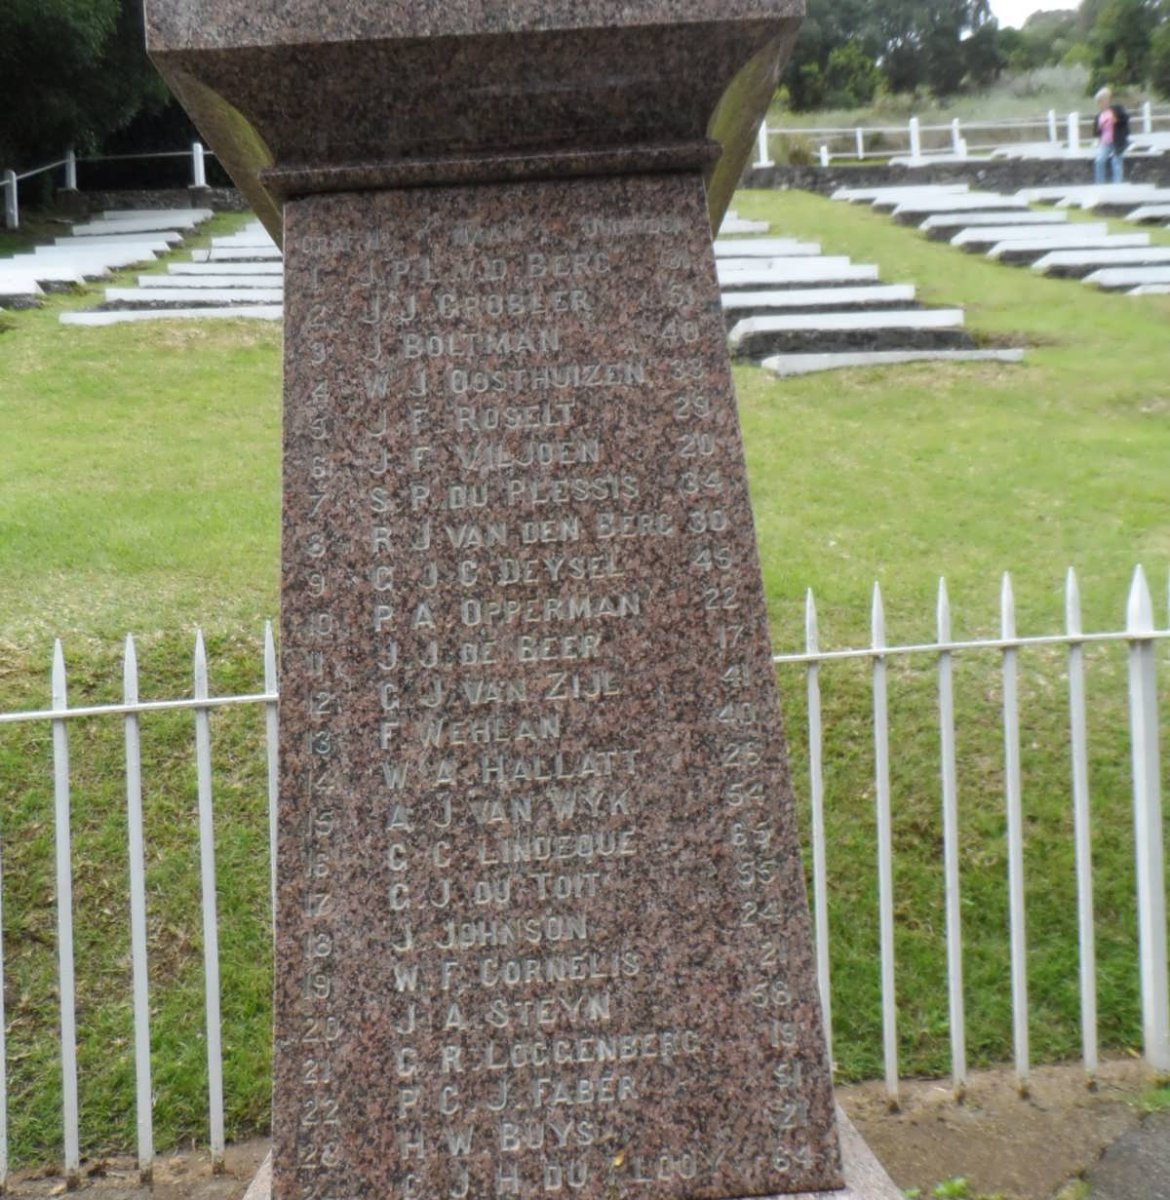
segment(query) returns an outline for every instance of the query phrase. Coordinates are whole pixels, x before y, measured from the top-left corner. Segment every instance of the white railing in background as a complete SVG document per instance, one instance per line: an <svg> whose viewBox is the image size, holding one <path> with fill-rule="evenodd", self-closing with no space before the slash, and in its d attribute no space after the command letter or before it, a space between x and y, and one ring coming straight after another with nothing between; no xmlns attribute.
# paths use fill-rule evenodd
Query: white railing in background
<svg viewBox="0 0 1170 1200"><path fill-rule="evenodd" d="M825 736L821 708L820 673L835 663L860 660L872 664L883 1052L887 1093L895 1104L898 1096L897 1015L895 992L893 868L887 673L890 658L929 655L937 660L946 953L952 1084L961 1096L967 1075L959 882L958 790L952 669L954 654L993 653L1001 656L1008 849L1013 1028L1016 1078L1025 1093L1030 1067L1027 1039L1019 708L1016 683L1018 653L1034 646L1063 646L1067 653L1083 1062L1089 1078L1096 1074L1098 1057L1083 647L1110 642L1129 645L1128 692L1137 870L1138 947L1145 1060L1160 1075L1170 1074L1170 1003L1167 985L1166 920L1156 690L1156 643L1170 637L1170 628L1155 629L1149 591L1139 566L1131 587L1125 629L1113 632L1084 633L1075 576L1070 570L1066 583L1066 628L1060 635L1022 636L1017 633L1010 579L1003 577L1000 638L954 641L946 586L939 584L936 642L889 646L880 589L874 587L871 645L863 649L821 650L815 604L808 594L804 653L774 655L781 668L802 667L806 676L814 929L817 976L829 1030L832 1010L825 827ZM272 627L265 627L263 693L210 697L203 638L196 636L192 698L140 702L134 641L126 638L122 703L68 708L64 654L59 643L54 647L50 709L0 715L0 725L48 720L53 736L65 1163L66 1176L75 1181L80 1173L73 985L68 723L82 717L121 716L124 723L129 842L133 1015L139 1170L149 1177L153 1156L149 1016L139 720L153 711L190 710L194 716L202 889L210 1147L213 1169L223 1166L224 1106L219 1021L219 973L214 885L210 711L224 706L258 704L265 706L271 878L275 887L278 697ZM7 1112L3 1004L3 942L0 938L0 1191L8 1173Z"/></svg>
<svg viewBox="0 0 1170 1200"><path fill-rule="evenodd" d="M1129 647L1128 682L1144 1058L1157 1075L1170 1076L1170 990L1167 975L1167 931L1161 813L1155 644L1170 637L1170 628L1155 629L1148 584L1139 566L1130 590L1124 631L1084 633L1076 577L1070 569L1066 582L1066 631L1059 635L1018 636L1010 577L1003 576L1000 638L953 642L946 585L939 583L936 642L889 647L880 590L875 583L871 617L872 639L869 648L827 651L819 647L815 601L810 591L806 606L806 652L773 656L777 664L802 664L806 671L816 960L824 1008L831 1014L830 963L824 833L824 732L821 714L820 671L828 663L863 659L872 663L883 1052L887 1093L892 1105L898 1101L897 1018L894 985L892 864L886 671L890 657L927 654L937 657L948 983L953 1091L963 1093L967 1074L963 1004L952 660L954 653L990 651L1002 656L1005 785L1009 878L1009 927L1014 1054L1017 1087L1026 1094L1030 1069L1023 872L1023 838L1017 657L1022 647L1065 646L1068 657L1071 765L1077 887L1083 1064L1090 1079L1097 1070L1097 1032L1083 647L1091 643L1126 642Z"/></svg>
<svg viewBox="0 0 1170 1200"><path fill-rule="evenodd" d="M160 158L191 158L191 187L197 189L206 188L205 156L214 152L205 149L201 142L196 141L186 150L167 152L153 152L77 158L72 148L66 150L64 158L20 173L10 169L4 170L0 188L4 193L4 227L10 229L19 229L20 210L19 205L19 183L23 180L64 168L64 189L78 191L77 163L91 163Z"/></svg>
<svg viewBox="0 0 1170 1200"><path fill-rule="evenodd" d="M277 669L271 623L267 623L264 638L264 693L221 697L209 696L207 659L201 633L195 636L193 697L177 700L140 702L134 638L128 636L125 643L122 704L68 707L67 674L61 641L55 642L51 675L51 707L47 710L0 714L0 725L41 721L51 722L53 747L55 862L63 1114L64 1169L68 1185L75 1186L80 1176L75 984L73 965L73 922L68 721L79 718L122 715L125 731L125 764L130 875L131 945L138 1166L144 1181L151 1177L153 1149L144 857L139 721L141 714L189 709L194 716L202 906L208 1082L209 1145L213 1172L223 1170L225 1144L218 943L215 890L210 721L211 709L259 703L266 707L266 743L271 873L275 879L275 818L277 795ZM2 1005L4 985L3 941L0 935L0 1192L6 1187L9 1163L4 1027Z"/></svg>
<svg viewBox="0 0 1170 1200"><path fill-rule="evenodd" d="M766 121L759 127L754 168L776 166L771 154L769 139L774 136L804 139L816 146L822 166L833 160L882 161L905 158L912 162L928 162L933 157L964 158L970 155L1007 152L1028 142L1047 147L1049 157L1056 152L1078 155L1086 138L1092 142L1092 116L1071 112L1065 119L1063 141L1056 112L1050 110L1043 116L986 121L953 119L947 123L925 124L914 115L904 124L841 126L769 126ZM1147 101L1131 115L1131 139L1170 132L1170 106L1156 106ZM873 143L879 138L884 144L880 147Z"/></svg>

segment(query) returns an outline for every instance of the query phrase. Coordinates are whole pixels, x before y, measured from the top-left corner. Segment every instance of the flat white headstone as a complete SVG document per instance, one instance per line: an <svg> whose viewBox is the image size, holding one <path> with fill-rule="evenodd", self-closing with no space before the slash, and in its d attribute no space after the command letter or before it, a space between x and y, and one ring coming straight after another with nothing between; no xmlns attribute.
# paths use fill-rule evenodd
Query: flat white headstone
<svg viewBox="0 0 1170 1200"><path fill-rule="evenodd" d="M0 269L0 300L8 302L15 300L34 300L41 297L44 293L37 279L33 276L24 272Z"/></svg>
<svg viewBox="0 0 1170 1200"><path fill-rule="evenodd" d="M717 259L733 258L780 257L803 257L820 255L820 243L802 241L792 238L776 238L763 237L757 238L715 239L714 250Z"/></svg>
<svg viewBox="0 0 1170 1200"><path fill-rule="evenodd" d="M1155 184L1130 184L1110 185L1088 184L1059 184L1019 189L1015 196L1030 203L1056 203L1063 200L1072 201L1099 193L1105 188L1114 189L1114 195L1140 195L1157 189Z"/></svg>
<svg viewBox="0 0 1170 1200"><path fill-rule="evenodd" d="M928 215L936 213L964 211L968 209L976 211L1011 210L1024 210L1028 206L1014 197L987 193L971 193L966 195L944 196L933 200L928 198L903 200L893 207L892 215L896 218L900 216Z"/></svg>
<svg viewBox="0 0 1170 1200"><path fill-rule="evenodd" d="M82 285L86 282L87 276L97 275L99 271L92 267L85 269L77 263L49 258L39 258L34 255L22 255L6 260L0 261L0 274L10 279L27 277L43 284L52 283L64 283Z"/></svg>
<svg viewBox="0 0 1170 1200"><path fill-rule="evenodd" d="M213 248L192 251L192 260L199 262L223 262L256 260L261 261L279 261L281 257L279 249L274 246L253 248L241 247Z"/></svg>
<svg viewBox="0 0 1170 1200"><path fill-rule="evenodd" d="M1144 204L1125 215L1124 220L1137 223L1149 221L1157 222L1170 220L1170 202L1160 204Z"/></svg>
<svg viewBox="0 0 1170 1200"><path fill-rule="evenodd" d="M279 260L258 262L217 262L213 263L196 261L170 263L167 268L168 273L174 275L262 275L283 276L283 262Z"/></svg>
<svg viewBox="0 0 1170 1200"><path fill-rule="evenodd" d="M878 267L870 264L855 264L845 257L803 258L790 259L734 260L728 262L717 262L718 281L722 287L745 287L775 285L790 283L851 283L878 280Z"/></svg>
<svg viewBox="0 0 1170 1200"><path fill-rule="evenodd" d="M925 219L918 228L926 231L994 225L1003 225L1008 218L1003 211L975 211L953 213L933 214ZM1013 225L1035 225L1040 226L1068 224L1069 214L1062 210L1034 211L1027 208L1011 212L1010 220Z"/></svg>
<svg viewBox="0 0 1170 1200"><path fill-rule="evenodd" d="M721 224L719 232L723 234L737 234L766 233L770 227L769 222L744 219L728 213Z"/></svg>
<svg viewBox="0 0 1170 1200"><path fill-rule="evenodd" d="M1031 255L1037 257L1050 251L1063 248L1112 248L1135 247L1148 245L1149 241L1148 235L1140 234L1106 235L1086 242L1071 240L1066 242L1050 239L1019 239L997 243L987 251L987 257L998 259L1008 256L1017 257Z"/></svg>
<svg viewBox="0 0 1170 1200"><path fill-rule="evenodd" d="M725 312L733 313L737 310L766 308L773 309L800 308L844 308L875 304L912 303L917 289L910 283L854 287L798 288L769 291L724 292L721 296L721 303Z"/></svg>
<svg viewBox="0 0 1170 1200"><path fill-rule="evenodd" d="M1120 289L1148 285L1161 285L1170 284L1170 265L1165 266L1125 267L1105 268L1095 271L1084 278L1084 283L1106 289Z"/></svg>
<svg viewBox="0 0 1170 1200"><path fill-rule="evenodd" d="M1085 273L1095 267L1170 264L1170 247L1160 246L1149 246L1140 248L1098 249L1069 249L1050 252L1032 264L1032 270L1041 273L1045 273L1063 268L1085 268Z"/></svg>
<svg viewBox="0 0 1170 1200"><path fill-rule="evenodd" d="M1160 284L1154 283L1140 285L1126 291L1126 295L1161 295L1170 294L1170 282Z"/></svg>
<svg viewBox="0 0 1170 1200"><path fill-rule="evenodd" d="M899 310L870 312L832 312L820 314L784 314L750 317L736 323L729 334L729 343L734 349L750 336L761 334L797 332L817 332L956 329L964 327L964 315L962 309L925 309L904 311Z"/></svg>
<svg viewBox="0 0 1170 1200"><path fill-rule="evenodd" d="M163 210L153 216L142 216L130 218L104 218L100 220L74 225L72 229L72 235L78 237L101 235L152 232L164 232L193 231L199 223L195 218Z"/></svg>
<svg viewBox="0 0 1170 1200"><path fill-rule="evenodd" d="M1032 242L1039 242L1047 239L1064 243L1069 243L1095 240L1108 234L1108 225L1104 222L1078 223L1043 225L1031 225L1003 224L996 226L975 226L962 229L949 240L952 245L961 246L976 244L995 244L999 242L1014 240L1028 240Z"/></svg>
<svg viewBox="0 0 1170 1200"><path fill-rule="evenodd" d="M169 209L117 209L105 210L95 219L108 220L132 220L157 217L163 214L169 217L177 217L200 222L210 219L214 214L212 209L204 207L188 207Z"/></svg>
<svg viewBox="0 0 1170 1200"><path fill-rule="evenodd" d="M178 235L156 234L123 234L107 236L95 236L82 238L58 237L53 240L55 245L82 250L98 247L149 247L154 253L169 253L173 245L177 245L183 239Z"/></svg>
<svg viewBox="0 0 1170 1200"><path fill-rule="evenodd" d="M765 358L761 365L767 370L782 377L850 367L889 366L924 361L932 362L981 361L1016 363L1023 360L1023 351L1019 349L979 350L951 350L863 351L830 352L821 354L781 354Z"/></svg>
<svg viewBox="0 0 1170 1200"><path fill-rule="evenodd" d="M150 290L159 290L235 288L282 288L282 276L278 273L220 273L216 274L139 274L137 281L139 288Z"/></svg>
<svg viewBox="0 0 1170 1200"><path fill-rule="evenodd" d="M282 300L282 288L174 288L146 289L135 287L112 286L105 289L106 302L124 302L148 304L189 304L193 302L213 304L279 304Z"/></svg>
<svg viewBox="0 0 1170 1200"><path fill-rule="evenodd" d="M844 187L836 189L831 195L831 199L844 201L869 203L895 196L910 198L929 195L954 195L969 192L969 185L965 183L947 184L892 186L882 186L866 188L854 188Z"/></svg>
<svg viewBox="0 0 1170 1200"><path fill-rule="evenodd" d="M98 326L163 319L172 320L187 319L212 320L218 319L281 320L283 313L283 305L258 305L220 308L153 309L77 312L67 312L60 315L60 323L87 326Z"/></svg>

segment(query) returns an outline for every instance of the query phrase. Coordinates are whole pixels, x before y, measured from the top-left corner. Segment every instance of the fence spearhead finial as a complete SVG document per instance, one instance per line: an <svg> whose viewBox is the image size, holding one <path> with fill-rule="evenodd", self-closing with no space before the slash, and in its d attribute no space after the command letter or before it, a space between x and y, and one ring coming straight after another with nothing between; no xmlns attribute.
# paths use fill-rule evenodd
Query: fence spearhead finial
<svg viewBox="0 0 1170 1200"><path fill-rule="evenodd" d="M208 672L206 653L202 632L197 627L196 634L194 656L194 670L195 698L204 700L209 695Z"/></svg>
<svg viewBox="0 0 1170 1200"><path fill-rule="evenodd" d="M54 642L51 679L51 688L52 708L57 709L63 709L67 706L66 671L61 640L57 638Z"/></svg>
<svg viewBox="0 0 1170 1200"><path fill-rule="evenodd" d="M1149 587L1142 567L1139 563L1135 569L1127 604L1127 632L1132 635L1144 636L1153 633L1153 621L1152 602Z"/></svg>
<svg viewBox="0 0 1170 1200"><path fill-rule="evenodd" d="M940 577L938 588L937 611L937 634L939 642L951 642L951 614L949 598L944 577Z"/></svg>
<svg viewBox="0 0 1170 1200"><path fill-rule="evenodd" d="M133 634L127 634L124 645L123 693L125 704L138 704L138 669L136 657L136 649Z"/></svg>
<svg viewBox="0 0 1170 1200"><path fill-rule="evenodd" d="M818 638L818 625L816 605L813 591L810 587L806 592L805 617L806 653L815 654L819 651Z"/></svg>
<svg viewBox="0 0 1170 1200"><path fill-rule="evenodd" d="M1001 595L1001 636L1005 639L1016 638L1016 624L1014 596L1010 573L1005 571L1002 578Z"/></svg>
<svg viewBox="0 0 1170 1200"><path fill-rule="evenodd" d="M885 648L886 640L884 606L879 582L875 581L873 589L873 594L871 616L872 638L872 645L875 650Z"/></svg>
<svg viewBox="0 0 1170 1200"><path fill-rule="evenodd" d="M1078 580L1074 568L1070 566L1067 571L1066 578L1065 598L1066 630L1069 635L1078 635L1082 633L1081 605Z"/></svg>

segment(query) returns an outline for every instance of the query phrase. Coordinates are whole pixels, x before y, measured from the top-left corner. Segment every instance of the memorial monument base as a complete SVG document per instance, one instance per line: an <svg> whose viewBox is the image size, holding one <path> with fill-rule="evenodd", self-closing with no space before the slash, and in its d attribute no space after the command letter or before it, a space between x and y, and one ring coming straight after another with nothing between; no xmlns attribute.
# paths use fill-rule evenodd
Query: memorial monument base
<svg viewBox="0 0 1170 1200"><path fill-rule="evenodd" d="M887 1173L848 1117L838 1107L837 1118L845 1180L844 1188L785 1197L784 1200L902 1200L903 1194ZM261 1165L243 1200L271 1200L272 1174L270 1154Z"/></svg>

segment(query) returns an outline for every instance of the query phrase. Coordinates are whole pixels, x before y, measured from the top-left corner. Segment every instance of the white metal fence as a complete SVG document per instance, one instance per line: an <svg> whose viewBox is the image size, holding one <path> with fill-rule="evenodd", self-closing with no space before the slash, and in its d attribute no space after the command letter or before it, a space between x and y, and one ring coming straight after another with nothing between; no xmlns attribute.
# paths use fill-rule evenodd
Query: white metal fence
<svg viewBox="0 0 1170 1200"><path fill-rule="evenodd" d="M946 951L952 1076L955 1092L961 1094L967 1074L958 834L958 792L952 667L955 654L990 653L1000 656L1009 875L1010 948L1015 1069L1021 1091L1026 1089L1030 1063L1026 976L1018 654L1030 646L1064 647L1067 655L1071 784L1077 877L1082 1045L1085 1070L1092 1076L1098 1065L1084 651L1089 644L1119 642L1128 646L1128 682L1142 1020L1145 1060L1158 1074L1170 1074L1170 1004L1167 986L1167 935L1155 671L1157 642L1170 637L1170 628L1156 628L1148 586L1139 566L1130 591L1126 627L1114 632L1083 632L1076 578L1070 570L1066 586L1066 629L1057 635L1018 635L1010 579L1003 577L999 638L955 642L945 585L939 587L935 642L888 646L880 589L874 586L871 645L863 649L821 650L818 640L816 609L810 592L806 613L806 651L774 656L778 665L804 667L807 684L814 928L818 981L830 1029L832 1006L825 831L825 764L834 747L826 738L821 711L820 671L838 662L863 660L871 664L883 1049L886 1089L895 1103L898 1093L889 717L887 674L891 658L930 655L937 665ZM263 705L266 716L265 743L273 887L275 879L275 823L277 788L277 677L271 626L264 638L264 691L256 694L210 697L203 639L196 637L191 698L140 702L134 640L125 640L123 703L69 708L63 648L54 646L49 709L0 715L0 726L22 722L48 722L52 729L58 919L57 930L65 1172L74 1181L80 1173L70 825L69 722L75 718L109 716L123 719L129 841L133 1012L139 1170L149 1176L153 1155L151 1069L139 721L144 714L178 709L193 713L198 806L209 1096L209 1139L213 1168L223 1165L224 1111L212 806L210 711L229 705ZM8 1115L3 1002L4 946L0 935L0 1190L8 1174Z"/></svg>
<svg viewBox="0 0 1170 1200"><path fill-rule="evenodd" d="M1035 155L1049 157L1056 153L1075 154L1092 144L1094 115L1074 112L1062 116L1051 110L1041 116L988 121L954 119L944 123L924 123L914 115L901 124L843 126L769 126L766 121L759 127L754 168L775 166L771 152L771 138L801 138L816 147L821 166L837 160L881 162L895 159L919 162L942 156L964 158L970 155L1008 155L1031 150ZM1170 106L1156 106L1147 100L1131 118L1131 137L1139 150L1142 137L1158 138L1159 144L1170 132Z"/></svg>
<svg viewBox="0 0 1170 1200"><path fill-rule="evenodd" d="M135 160L157 158L191 158L191 187L199 189L207 187L205 158L213 152L205 148L201 142L195 141L185 150L88 157L78 158L72 148L66 150L63 158L19 173L12 168L0 172L0 189L4 197L4 227L10 229L18 229L20 220L19 186L22 181L61 169L63 173L63 188L73 191L78 191L78 163L91 163Z"/></svg>

